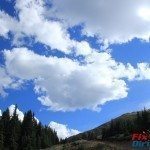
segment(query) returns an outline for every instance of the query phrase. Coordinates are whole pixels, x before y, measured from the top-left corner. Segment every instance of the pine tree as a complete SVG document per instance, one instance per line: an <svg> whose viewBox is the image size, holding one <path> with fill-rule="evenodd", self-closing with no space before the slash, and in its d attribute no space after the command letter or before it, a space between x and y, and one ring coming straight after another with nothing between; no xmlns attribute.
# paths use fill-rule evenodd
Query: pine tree
<svg viewBox="0 0 150 150"><path fill-rule="evenodd" d="M1 120L0 121L0 149L3 149L4 141L3 132L3 128Z"/></svg>
<svg viewBox="0 0 150 150"><path fill-rule="evenodd" d="M147 110L144 108L144 110L142 112L142 122L143 130L148 130L149 128L148 123L148 119L149 119Z"/></svg>
<svg viewBox="0 0 150 150"><path fill-rule="evenodd" d="M10 127L9 129L10 117L9 111L7 108L6 111L3 112L1 120L2 121L3 131L4 131L3 134L4 132L3 136L4 142L4 147L6 147L7 148L10 144L11 143L10 138L10 129L9 131Z"/></svg>
<svg viewBox="0 0 150 150"><path fill-rule="evenodd" d="M31 143L33 128L33 115L31 110L29 111L26 113L25 113L21 128L21 147L25 149L25 148L30 149L28 148L32 148L32 141Z"/></svg>
<svg viewBox="0 0 150 150"><path fill-rule="evenodd" d="M13 116L10 117L9 112L9 110L4 111L1 118L0 119L0 150L6 149L17 150L30 150L34 149L38 150L42 148L46 148L58 143L59 141L56 132L54 131L50 128L46 126L43 126L40 122L39 125L35 119L34 114L31 110L26 113L25 112L24 118L22 123L18 118L17 111L17 106L15 106L15 110L14 111Z"/></svg>
<svg viewBox="0 0 150 150"><path fill-rule="evenodd" d="M36 130L36 143L37 149L40 149L41 147L41 142L42 130L42 126L41 121L38 125L37 123Z"/></svg>
<svg viewBox="0 0 150 150"><path fill-rule="evenodd" d="M135 126L137 127L135 127L137 132L141 130L142 122L142 118L139 112L137 112L135 122Z"/></svg>
<svg viewBox="0 0 150 150"><path fill-rule="evenodd" d="M10 149L15 149L13 150L17 149L19 140L21 125L21 123L18 118L17 111L17 106L16 104L15 109L13 113L13 115L10 121L10 125L9 123L10 127L9 126L10 130L10 140L11 144L10 145Z"/></svg>

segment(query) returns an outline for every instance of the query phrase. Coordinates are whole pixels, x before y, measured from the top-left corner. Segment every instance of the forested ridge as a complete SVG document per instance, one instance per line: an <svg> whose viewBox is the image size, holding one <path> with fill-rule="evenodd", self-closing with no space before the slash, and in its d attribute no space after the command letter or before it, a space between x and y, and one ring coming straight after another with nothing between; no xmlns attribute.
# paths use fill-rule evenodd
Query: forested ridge
<svg viewBox="0 0 150 150"><path fill-rule="evenodd" d="M133 133L138 132L136 133L141 133L144 131L150 134L150 110L148 110L144 109L144 110L136 112L130 113L125 114L106 123L98 127L93 129L79 134L71 137L61 142L71 142L83 139L84 140L88 140L88 141L92 140L109 141L122 141L126 140L127 141L131 141L132 132Z"/></svg>
<svg viewBox="0 0 150 150"><path fill-rule="evenodd" d="M37 123L36 118L35 120L34 114L31 110L27 111L24 115L23 121L21 122L18 118L18 116L16 112L17 108L17 106L16 106L14 111L13 116L10 116L9 109L7 109L3 112L1 117L0 118L0 150L33 150L35 149L36 150L45 148L50 147L56 144L58 144L59 140L55 131L53 131L50 127L46 126L44 126L40 123Z"/></svg>
<svg viewBox="0 0 150 150"><path fill-rule="evenodd" d="M111 120L110 126L102 128L102 139L105 140L131 140L131 137L132 133L140 133L145 132L150 133L150 111L149 111L145 109L143 111L139 112L137 112L134 118L130 119L125 119Z"/></svg>

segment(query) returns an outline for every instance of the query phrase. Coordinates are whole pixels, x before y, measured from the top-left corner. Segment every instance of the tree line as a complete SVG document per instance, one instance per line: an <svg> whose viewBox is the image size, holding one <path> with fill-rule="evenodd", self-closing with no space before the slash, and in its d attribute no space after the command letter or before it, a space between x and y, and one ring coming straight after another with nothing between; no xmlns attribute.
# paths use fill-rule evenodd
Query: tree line
<svg viewBox="0 0 150 150"><path fill-rule="evenodd" d="M53 145L58 144L59 140L55 131L53 131L50 127L46 126L44 126L40 123L37 123L36 118L35 120L34 114L31 110L27 111L24 115L24 117L22 123L19 119L16 110L17 112L17 105L12 116L10 116L9 109L7 109L3 112L1 117L0 118L0 150L10 150L8 149L15 150L34 150L43 149L49 147L50 147Z"/></svg>
<svg viewBox="0 0 150 150"><path fill-rule="evenodd" d="M107 139L113 140L117 139L118 140L130 139L131 141L131 134L135 132L139 132L139 133L143 131L149 132L150 128L150 111L145 109L143 111L139 112L137 112L135 116L132 116L132 119L123 119L123 118L112 120L111 121L110 125L107 127L102 128L102 139L105 140L109 140Z"/></svg>

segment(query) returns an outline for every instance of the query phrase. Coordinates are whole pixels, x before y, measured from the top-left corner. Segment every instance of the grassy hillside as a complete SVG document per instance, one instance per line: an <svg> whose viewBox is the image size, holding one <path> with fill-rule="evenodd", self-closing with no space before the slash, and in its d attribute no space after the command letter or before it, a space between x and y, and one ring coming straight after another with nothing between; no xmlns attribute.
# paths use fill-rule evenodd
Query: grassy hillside
<svg viewBox="0 0 150 150"><path fill-rule="evenodd" d="M128 113L120 116L112 120L93 129L69 138L67 139L62 141L61 144L54 146L50 148L46 150L132 150L132 143L131 136L134 130L135 131L141 131L145 130L145 131L150 129L150 110L146 110L144 109L143 111Z"/></svg>
<svg viewBox="0 0 150 150"><path fill-rule="evenodd" d="M73 136L67 139L66 140L70 142L73 141L84 139L86 140L87 138L85 137L90 137L91 135L91 141L93 137L97 139L97 140L101 140L102 136L102 130L103 128L107 128L110 127L111 121L108 122L103 124L93 129L79 134L75 136ZM115 122L118 121L123 121L121 120L125 121L129 121L128 120L130 121L135 120L137 112L134 112L130 113L124 114L112 120Z"/></svg>
<svg viewBox="0 0 150 150"><path fill-rule="evenodd" d="M104 142L100 141L90 141L84 140L80 140L78 141L72 142L64 144L57 145L45 150L131 150L131 143L129 142L120 142L119 144L117 143L106 142L102 141Z"/></svg>

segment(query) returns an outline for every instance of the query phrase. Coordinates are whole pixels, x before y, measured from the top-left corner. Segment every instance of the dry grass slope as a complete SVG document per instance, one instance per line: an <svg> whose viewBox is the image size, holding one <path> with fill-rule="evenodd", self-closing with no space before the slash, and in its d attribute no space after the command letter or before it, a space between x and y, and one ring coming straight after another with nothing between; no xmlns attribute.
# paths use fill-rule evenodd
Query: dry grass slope
<svg viewBox="0 0 150 150"><path fill-rule="evenodd" d="M65 144L58 145L51 147L53 148L44 149L47 150L132 150L131 145L131 143L118 143L120 144L116 143L104 142L96 141L92 141L80 140L78 141L77 141Z"/></svg>

